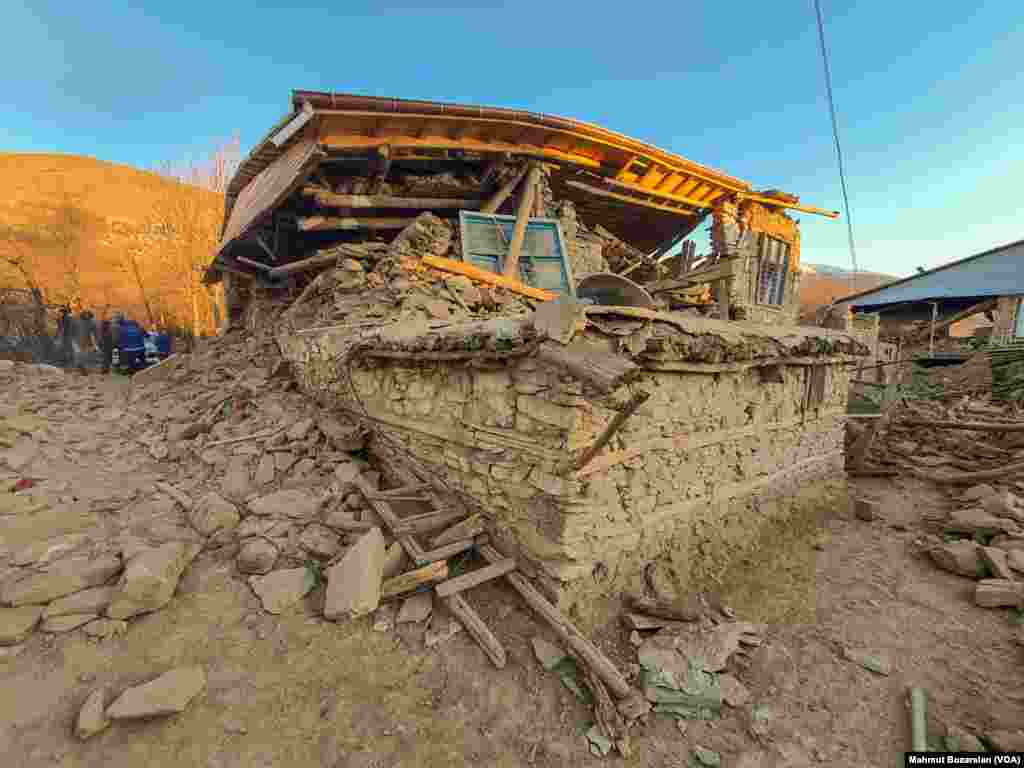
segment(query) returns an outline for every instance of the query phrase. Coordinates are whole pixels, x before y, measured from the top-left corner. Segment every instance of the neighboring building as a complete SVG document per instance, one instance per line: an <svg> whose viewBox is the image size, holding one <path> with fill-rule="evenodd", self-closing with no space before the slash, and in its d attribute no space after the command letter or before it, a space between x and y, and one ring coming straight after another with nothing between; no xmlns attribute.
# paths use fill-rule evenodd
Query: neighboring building
<svg viewBox="0 0 1024 768"><path fill-rule="evenodd" d="M1024 314L1021 310L1021 301L1024 296L1024 240L1019 240L870 290L844 297L833 304L832 311L838 313L848 309L859 315L876 312L880 318L880 336L898 338L913 332L919 334L929 328L934 316L938 336L946 336L950 325L981 313L992 315L991 339L997 343L1024 336Z"/></svg>

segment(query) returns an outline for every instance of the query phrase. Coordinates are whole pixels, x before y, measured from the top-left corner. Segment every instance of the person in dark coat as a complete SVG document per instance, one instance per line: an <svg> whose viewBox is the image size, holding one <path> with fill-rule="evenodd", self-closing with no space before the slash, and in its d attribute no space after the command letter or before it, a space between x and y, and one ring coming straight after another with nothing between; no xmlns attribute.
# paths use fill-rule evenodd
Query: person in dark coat
<svg viewBox="0 0 1024 768"><path fill-rule="evenodd" d="M103 359L102 374L108 374L111 370L113 351L113 333L110 319L105 319L101 322L100 331L100 345Z"/></svg>
<svg viewBox="0 0 1024 768"><path fill-rule="evenodd" d="M76 333L74 319L69 306L64 306L61 311L61 316L59 322L59 339L61 363L65 366L71 366L74 357L73 342Z"/></svg>

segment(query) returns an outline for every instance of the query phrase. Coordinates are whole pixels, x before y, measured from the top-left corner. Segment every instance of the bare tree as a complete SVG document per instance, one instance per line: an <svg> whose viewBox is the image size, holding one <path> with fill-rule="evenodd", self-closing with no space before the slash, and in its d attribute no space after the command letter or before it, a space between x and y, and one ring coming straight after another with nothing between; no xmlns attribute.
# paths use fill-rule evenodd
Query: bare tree
<svg viewBox="0 0 1024 768"><path fill-rule="evenodd" d="M58 194L58 201L49 224L45 232L45 238L56 248L63 274L63 298L67 303L82 304L82 273L81 248L85 223L85 216L80 203L81 198L70 193L61 185Z"/></svg>

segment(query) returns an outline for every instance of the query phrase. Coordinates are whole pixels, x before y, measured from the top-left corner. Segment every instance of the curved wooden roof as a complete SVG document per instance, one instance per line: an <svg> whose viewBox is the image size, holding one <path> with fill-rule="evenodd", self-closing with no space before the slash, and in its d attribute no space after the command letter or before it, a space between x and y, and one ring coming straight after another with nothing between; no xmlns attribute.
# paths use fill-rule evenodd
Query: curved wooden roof
<svg viewBox="0 0 1024 768"><path fill-rule="evenodd" d="M838 214L798 204L797 198L779 193L756 194L747 182L643 142L585 122L519 110L300 90L292 92L293 112L279 121L243 162L228 187L221 249L243 232L277 201L246 187L260 176L258 187L267 187L267 168L301 140L316 145L324 152L342 154L372 153L384 146L397 153L446 151L455 155L509 155L540 159L552 164L551 185L557 197L574 201L583 219L598 222L630 244L649 252L688 227L696 225L720 197L734 195L757 199L764 203L831 216ZM251 200L243 205L236 209L240 195Z"/></svg>

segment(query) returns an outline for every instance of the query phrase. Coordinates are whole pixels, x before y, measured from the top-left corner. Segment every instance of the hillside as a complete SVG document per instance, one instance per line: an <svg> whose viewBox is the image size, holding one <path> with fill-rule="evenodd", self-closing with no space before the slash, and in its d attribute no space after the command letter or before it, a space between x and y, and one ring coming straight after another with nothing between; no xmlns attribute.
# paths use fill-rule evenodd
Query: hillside
<svg viewBox="0 0 1024 768"><path fill-rule="evenodd" d="M857 273L856 279L852 279L852 273L838 268L823 267L823 265L809 265L815 268L814 272L802 272L800 286L801 304L801 318L812 318L816 309L829 303L835 299L874 288L897 279L893 276L876 273Z"/></svg>
<svg viewBox="0 0 1024 768"><path fill-rule="evenodd" d="M54 154L24 154L0 153L0 252L0 288L26 289L29 279L37 283L49 304L64 304L79 299L101 317L119 308L145 322L163 317L166 324L193 325L193 298L198 286L193 263L207 263L222 216L222 196L157 174L88 157ZM191 241L152 234L169 230L191 232ZM204 296L199 309L204 326L210 318L210 301Z"/></svg>

